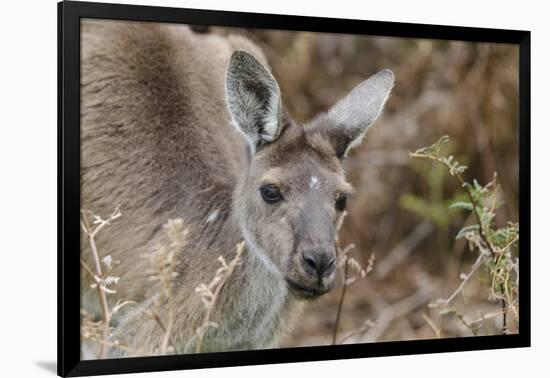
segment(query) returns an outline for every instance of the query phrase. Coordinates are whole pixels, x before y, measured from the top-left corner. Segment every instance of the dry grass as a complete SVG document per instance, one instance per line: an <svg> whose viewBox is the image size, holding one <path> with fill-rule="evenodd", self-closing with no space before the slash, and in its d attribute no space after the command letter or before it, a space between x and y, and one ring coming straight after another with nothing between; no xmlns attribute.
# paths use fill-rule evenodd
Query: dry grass
<svg viewBox="0 0 550 378"><path fill-rule="evenodd" d="M97 293L101 307L101 320L96 320L96 315L88 313L85 309L81 309L81 338L92 343L91 349L97 349L97 358L101 359L108 358L110 348L116 348L131 356L146 355L161 355L183 353L188 353L193 345L196 353L201 353L204 335L210 327L217 328L218 324L210 320L211 314L217 303L222 289L240 262L244 247L244 242L237 244L235 257L227 263L223 256L218 256L219 268L210 282L199 285L195 290L204 305L205 313L201 324L182 352L178 350L173 340L172 330L176 312L174 305L174 282L178 275L176 269L178 262L178 254L186 244L188 231L184 226L184 221L180 219L169 220L163 226L168 242L157 246L155 250L142 256L148 263L146 279L158 287L150 300L145 300L146 306L135 306L141 310L141 316L147 316L156 322L163 335L160 345L147 345L147 340L142 340L138 346L132 348L114 337L116 333L110 322L120 309L129 304L139 305L129 300L117 302L115 306L110 307L106 296L116 294L116 285L122 277L114 277L109 275L115 263L108 254L103 258L95 245L95 237L103 228L122 216L118 206L108 219L103 219L89 211L82 211L82 228L90 243L92 256L96 264L96 272L92 271L81 258L82 267L94 278L95 282L91 288L97 288ZM86 214L92 215L95 227L91 227ZM162 319L168 319L164 323ZM100 267L103 262L104 268Z"/></svg>
<svg viewBox="0 0 550 378"><path fill-rule="evenodd" d="M228 263L226 261L223 256L219 256L218 260L221 266L216 272L212 280L207 284L204 283L198 286L195 290L197 294L201 297L206 313L201 324L196 330L195 337L192 338L185 349L186 351L190 350L190 346L194 344L196 353L201 353L204 336L209 328L216 328L220 325L211 321L212 312L218 301L222 289L227 281L233 273L236 266L240 263L242 254L244 249L244 242L237 244L235 257Z"/></svg>
<svg viewBox="0 0 550 378"><path fill-rule="evenodd" d="M152 318L162 330L163 335L161 344L155 347L159 354L178 353L176 346L172 339L172 329L175 316L174 299L174 295L173 291L174 281L177 277L176 267L178 263L178 254L186 244L188 230L184 228L184 223L182 219L169 220L163 227L168 238L168 243L165 245L158 245L154 252L142 255L142 258L148 260L149 267L146 271L149 282L158 283L157 294L152 304L144 310L146 315ZM161 313L166 314L166 325L161 319ZM143 346L139 349L146 350L151 350L150 346Z"/></svg>

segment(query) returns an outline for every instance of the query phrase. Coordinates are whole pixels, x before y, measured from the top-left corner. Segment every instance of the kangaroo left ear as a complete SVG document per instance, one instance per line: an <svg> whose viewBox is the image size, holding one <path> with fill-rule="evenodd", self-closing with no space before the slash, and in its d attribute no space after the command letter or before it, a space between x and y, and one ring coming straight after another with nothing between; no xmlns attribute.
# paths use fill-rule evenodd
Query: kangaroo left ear
<svg viewBox="0 0 550 378"><path fill-rule="evenodd" d="M372 76L358 85L345 97L339 101L326 113L319 116L306 126L309 130L319 131L328 138L334 149L338 157L344 158L350 149L360 144L368 129L381 113L384 105L389 95L394 83L394 75L391 70L385 69Z"/></svg>
<svg viewBox="0 0 550 378"><path fill-rule="evenodd" d="M260 145L274 142L281 133L282 125L281 121L282 115L281 95L278 84L269 71L250 54L244 51L238 50L232 54L226 72L226 101L233 125L245 136L254 152Z"/></svg>

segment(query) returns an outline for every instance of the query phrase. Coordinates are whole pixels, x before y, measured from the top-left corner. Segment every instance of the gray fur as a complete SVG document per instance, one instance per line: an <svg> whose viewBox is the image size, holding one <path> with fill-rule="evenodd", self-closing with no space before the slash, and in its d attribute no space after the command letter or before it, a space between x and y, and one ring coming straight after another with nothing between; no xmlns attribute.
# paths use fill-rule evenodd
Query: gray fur
<svg viewBox="0 0 550 378"><path fill-rule="evenodd" d="M320 253L328 259L334 255L334 226L339 215L333 206L336 194L350 192L337 152L325 129L294 124L283 112L278 87L259 48L243 37L196 34L184 26L131 22L83 20L81 38L81 207L106 216L119 204L124 215L99 234L96 240L99 252L121 262L111 274L120 277L116 298L132 300L142 304L117 319L117 339L133 348L158 346L163 335L157 323L141 312L157 295L146 275L147 261L140 256L154 250L165 238L161 225L169 219L182 218L189 230L188 242L179 255L174 295L176 315L172 336L180 351L192 338L204 315L203 304L194 291L199 284L209 282L219 266L217 256L233 259L237 243L245 239L246 246L242 261L224 287L211 319L221 326L206 333L203 351L215 351L272 347L293 326L307 296L290 284L290 280L314 291L318 295L330 289L334 280L334 269L319 278L307 272L302 261L304 253ZM250 112L234 98L249 84L258 86L261 113ZM278 184L284 194L284 200L276 204L266 204L257 190L265 183ZM96 297L87 274L82 271L82 305L93 310ZM90 263L90 251L85 239L81 240L82 258ZM265 129L265 118L276 113L276 128ZM255 145L254 155L247 157L247 142L242 133ZM231 120L237 121L240 131L231 126Z"/></svg>

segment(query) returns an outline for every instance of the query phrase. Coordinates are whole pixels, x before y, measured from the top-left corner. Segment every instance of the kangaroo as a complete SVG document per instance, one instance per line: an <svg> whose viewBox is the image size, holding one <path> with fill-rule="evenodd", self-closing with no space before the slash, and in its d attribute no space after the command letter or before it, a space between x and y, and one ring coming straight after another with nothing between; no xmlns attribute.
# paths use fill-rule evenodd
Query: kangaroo
<svg viewBox="0 0 550 378"><path fill-rule="evenodd" d="M177 276L174 280L175 318L171 336L180 351L192 339L204 316L203 304L195 292L197 285L210 281L219 265L216 260L220 255L231 261L239 242L244 241L245 247L240 263L225 284L210 318L218 327L209 329L204 336L202 351L222 351L276 347L282 336L292 328L304 305L332 289L336 273L335 226L354 190L345 178L342 162L349 150L360 143L369 127L379 116L393 86L394 74L386 69L363 81L329 110L304 124L295 123L285 109L279 87L260 48L244 37L197 34L184 25L94 20L82 20L81 31L81 208L108 215L119 204L124 216L97 235L97 250L119 262L113 274L121 277L117 287L117 297L147 303L152 283L145 277L146 261L140 256L153 250L163 239L162 225L169 219L182 218L188 230L187 242L178 256ZM131 347L159 345L163 334L157 323L134 310L117 320L118 338ZM94 294L83 271L82 305L94 307ZM81 255L86 262L90 257L89 245L83 239Z"/></svg>

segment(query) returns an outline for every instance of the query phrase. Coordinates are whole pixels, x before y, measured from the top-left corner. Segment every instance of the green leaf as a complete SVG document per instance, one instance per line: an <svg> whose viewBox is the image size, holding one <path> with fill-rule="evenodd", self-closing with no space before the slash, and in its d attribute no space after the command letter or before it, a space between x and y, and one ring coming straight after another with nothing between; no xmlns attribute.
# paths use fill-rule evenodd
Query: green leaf
<svg viewBox="0 0 550 378"><path fill-rule="evenodd" d="M465 236L465 234L471 231L479 231L479 227L480 228L478 224L472 224L474 225L469 225L462 228L457 234L455 238L455 239L459 239Z"/></svg>
<svg viewBox="0 0 550 378"><path fill-rule="evenodd" d="M431 156L439 156L442 146L446 144L451 140L448 136L442 136L438 141L430 146L422 148L417 150L414 154L420 155Z"/></svg>
<svg viewBox="0 0 550 378"><path fill-rule="evenodd" d="M473 210L473 206L470 202L466 202L460 201L459 202L455 202L451 204L448 208L449 209L461 209L471 211Z"/></svg>

